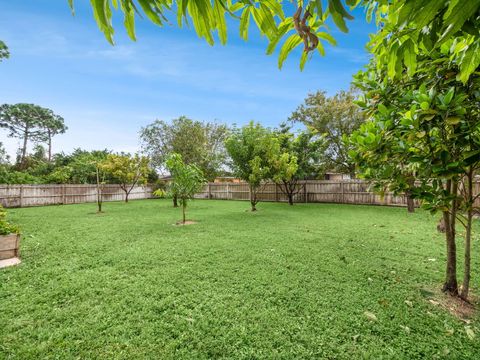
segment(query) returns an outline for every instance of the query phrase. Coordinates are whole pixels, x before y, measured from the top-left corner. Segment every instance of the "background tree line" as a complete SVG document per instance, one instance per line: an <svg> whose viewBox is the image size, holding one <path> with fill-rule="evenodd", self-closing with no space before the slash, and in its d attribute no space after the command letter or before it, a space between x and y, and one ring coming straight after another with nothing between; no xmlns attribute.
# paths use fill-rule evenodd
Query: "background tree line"
<svg viewBox="0 0 480 360"><path fill-rule="evenodd" d="M356 130L363 119L353 102L353 91L343 91L331 97L320 91L309 95L284 123L275 129L268 129L258 125L257 132L252 134L256 150L243 156L259 156L264 161L280 154L287 154L274 164L270 163L259 181L275 180L292 204L295 193L299 191L298 179L321 179L326 171L342 172L353 175L354 166L346 156L350 145L342 140ZM5 105L0 106L0 126L7 131L7 136L18 139L20 144L15 162L9 158L0 142L0 183L14 184L43 183L96 183L95 164L102 162L113 152L106 149L90 151L76 149L70 154L52 152L52 140L55 135L63 133L67 130L64 119L49 109L30 104ZM230 145L230 151L227 145L233 135L237 134L240 129L215 122L201 122L182 116L171 121L157 120L139 131L142 152L149 160L148 182L155 182L160 174L168 174L166 159L173 153L179 154L184 162L198 167L207 181L211 181L220 176L234 176L247 180L239 167L236 151ZM268 153L258 147L269 147L273 137L275 144ZM116 179L106 174L104 181L111 183ZM34 144L32 151L28 151L30 144ZM303 129L298 129L298 125L303 125ZM268 137L268 142L262 132ZM245 164L249 161L244 158Z"/></svg>

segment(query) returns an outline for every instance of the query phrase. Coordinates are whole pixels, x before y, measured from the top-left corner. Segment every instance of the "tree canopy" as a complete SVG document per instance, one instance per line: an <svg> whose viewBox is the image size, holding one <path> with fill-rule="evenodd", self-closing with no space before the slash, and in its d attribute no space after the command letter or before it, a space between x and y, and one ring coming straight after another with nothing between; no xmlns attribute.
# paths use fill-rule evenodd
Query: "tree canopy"
<svg viewBox="0 0 480 360"><path fill-rule="evenodd" d="M235 175L248 183L250 190L250 196L251 210L256 212L256 206L258 202L257 193L261 185L265 180L272 179L274 174L274 161L279 161L283 162L284 171L296 171L296 159L288 154L281 159L280 149L278 141L271 130L253 121L246 125L240 128L234 128L231 135L226 141L226 147L231 160L231 166ZM277 164L277 170L279 165L281 164Z"/></svg>
<svg viewBox="0 0 480 360"><path fill-rule="evenodd" d="M261 34L266 36L268 40L267 54L272 54L279 43L283 41L279 54L280 68L290 52L302 44L304 49L300 63L302 69L309 54L315 50L324 55L323 40L335 45L335 40L330 33L327 25L330 18L339 30L348 33L347 20L353 20L352 10L360 6L365 8L367 20L375 19L380 29L376 36L372 38L370 46L383 62L390 64L389 76L401 73L400 63L404 62L411 72L415 71L418 49L423 47L427 50L438 48L448 41L461 30L467 34L462 45L453 47L451 54L459 65L459 79L464 82L473 73L480 62L480 56L476 50L479 46L478 19L480 0L308 0L294 0L292 3L278 0L91 0L94 16L99 27L109 42L113 44L114 31L112 19L115 8L124 14L124 25L130 38L135 40L135 17L145 17L158 26L163 26L175 20L179 28L192 23L197 35L213 45L216 36L223 45L227 42L227 18L238 22L240 36L247 41L251 22L255 25ZM74 1L68 0L73 11Z"/></svg>
<svg viewBox="0 0 480 360"><path fill-rule="evenodd" d="M148 158L137 154L133 155L126 153L121 153L119 154L109 154L104 161L99 164L92 164L95 168L95 174L97 177L97 169L100 169L111 176L113 182L119 184L120 188L125 192L125 202L128 202L130 193L137 184L144 184L147 182L149 170L149 163Z"/></svg>
<svg viewBox="0 0 480 360"><path fill-rule="evenodd" d="M151 124L141 129L140 136L143 151L148 155L151 160L153 166L165 170L166 160L173 152L181 155L184 162L188 164L195 164L201 169L207 179L212 180L222 172L225 163L226 153L224 142L228 135L228 129L226 125L208 122L195 121L183 116L168 122L161 120L157 120Z"/></svg>
<svg viewBox="0 0 480 360"><path fill-rule="evenodd" d="M167 157L166 166L172 175L173 179L169 185L169 194L176 197L179 201L182 208L182 223L186 224L186 209L189 200L193 199L194 195L199 192L206 181L200 168L194 164L186 164L183 160L181 154L173 153Z"/></svg>
<svg viewBox="0 0 480 360"><path fill-rule="evenodd" d="M309 94L305 100L305 103L299 106L292 114L289 118L290 121L301 123L310 129L323 136L325 141L324 162L327 169L355 176L355 164L350 158L348 154L350 147L349 143L345 139L364 122L364 117L358 106L354 104L355 94L353 91L342 91L329 98L324 91L318 91L315 93Z"/></svg>
<svg viewBox="0 0 480 360"><path fill-rule="evenodd" d="M27 151L27 146L29 141L42 141L45 139L46 133L45 129L43 125L46 119L51 116L49 110L33 104L20 103L15 105L4 104L0 106L0 128L5 128L8 132L8 136L21 139L22 145L20 152L20 158L19 163L24 164Z"/></svg>
<svg viewBox="0 0 480 360"><path fill-rule="evenodd" d="M278 151L281 155L272 160L273 180L287 197L289 204L293 206L294 195L300 192L304 187L299 184L299 180L316 179L325 172L325 157L326 143L323 137L315 131L302 131L295 134L291 132L291 128L287 124L282 124L280 128L276 130L274 134L278 142Z"/></svg>
<svg viewBox="0 0 480 360"><path fill-rule="evenodd" d="M479 114L480 96L478 92L480 85L480 78L476 72L465 79L462 75L461 66L451 52L451 45L460 43L468 34L455 32L455 37L438 48L429 49L420 47L415 71L409 71L408 64L401 64L403 71L401 76L391 72L390 64L383 62L382 54L375 54L367 70L358 74L356 78L356 84L364 93L357 103L364 109L369 119L351 138L355 148L350 154L357 163L363 176L372 181L378 186L396 191L408 191L422 202L424 207L433 212L441 211L446 230L447 265L444 290L454 295L458 293L456 266L456 227L457 221L465 226L465 267L462 297L466 299L468 295L470 270L470 243L474 202L472 180L480 165L480 119Z"/></svg>

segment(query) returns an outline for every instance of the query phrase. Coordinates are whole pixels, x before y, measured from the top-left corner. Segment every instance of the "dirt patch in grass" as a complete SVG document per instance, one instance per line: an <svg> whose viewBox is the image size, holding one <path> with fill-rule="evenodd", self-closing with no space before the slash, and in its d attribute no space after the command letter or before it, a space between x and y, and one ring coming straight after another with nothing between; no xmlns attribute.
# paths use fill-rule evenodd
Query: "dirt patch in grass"
<svg viewBox="0 0 480 360"><path fill-rule="evenodd" d="M174 225L179 226L183 226L196 224L197 222L189 220L188 220L186 221L185 222L185 223L181 221L176 222Z"/></svg>
<svg viewBox="0 0 480 360"><path fill-rule="evenodd" d="M468 302L461 299L460 297L452 296L443 292L439 289L422 289L421 291L427 301L432 305L440 307L459 319L467 323L470 323L470 319L474 318L476 314L480 303L480 299L477 295L470 293Z"/></svg>

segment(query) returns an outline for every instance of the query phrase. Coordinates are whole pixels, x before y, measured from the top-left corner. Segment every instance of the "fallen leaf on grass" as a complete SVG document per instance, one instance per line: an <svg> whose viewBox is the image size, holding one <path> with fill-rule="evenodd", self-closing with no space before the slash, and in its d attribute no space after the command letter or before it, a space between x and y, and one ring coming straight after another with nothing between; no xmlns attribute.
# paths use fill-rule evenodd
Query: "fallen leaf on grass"
<svg viewBox="0 0 480 360"><path fill-rule="evenodd" d="M474 340L475 336L476 338L475 332L470 328L472 327L466 326L465 325L465 330L467 335L470 340Z"/></svg>
<svg viewBox="0 0 480 360"><path fill-rule="evenodd" d="M446 329L446 335L450 336L454 334L454 329L452 328L448 328L450 329Z"/></svg>
<svg viewBox="0 0 480 360"><path fill-rule="evenodd" d="M364 314L370 321L377 321L378 319L375 314L371 313L373 312L365 311Z"/></svg>
<svg viewBox="0 0 480 360"><path fill-rule="evenodd" d="M407 326L400 325L401 328L408 334L410 334L410 328Z"/></svg>
<svg viewBox="0 0 480 360"><path fill-rule="evenodd" d="M405 300L405 304L409 306L409 307L413 307L413 302L409 300Z"/></svg>

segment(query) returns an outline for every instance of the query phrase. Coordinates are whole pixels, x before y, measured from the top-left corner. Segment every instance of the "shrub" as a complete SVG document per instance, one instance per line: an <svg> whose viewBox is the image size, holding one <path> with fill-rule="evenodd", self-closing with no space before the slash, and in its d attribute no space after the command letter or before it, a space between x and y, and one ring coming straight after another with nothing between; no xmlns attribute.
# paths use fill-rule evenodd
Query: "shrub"
<svg viewBox="0 0 480 360"><path fill-rule="evenodd" d="M6 219L6 214L7 214L4 208L0 205L0 235L7 235L13 233L18 234L20 231L19 227L15 225L9 223Z"/></svg>

